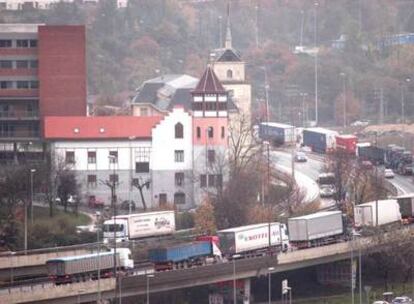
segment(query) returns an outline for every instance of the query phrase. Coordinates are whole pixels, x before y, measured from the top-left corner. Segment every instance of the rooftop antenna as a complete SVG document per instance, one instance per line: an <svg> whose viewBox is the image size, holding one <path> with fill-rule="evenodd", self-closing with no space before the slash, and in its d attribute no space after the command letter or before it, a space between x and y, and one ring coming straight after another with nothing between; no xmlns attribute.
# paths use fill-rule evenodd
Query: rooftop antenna
<svg viewBox="0 0 414 304"><path fill-rule="evenodd" d="M231 31L230 14L230 0L228 1L227 10L227 26L226 33L225 48L227 49L231 49L232 47L232 36Z"/></svg>

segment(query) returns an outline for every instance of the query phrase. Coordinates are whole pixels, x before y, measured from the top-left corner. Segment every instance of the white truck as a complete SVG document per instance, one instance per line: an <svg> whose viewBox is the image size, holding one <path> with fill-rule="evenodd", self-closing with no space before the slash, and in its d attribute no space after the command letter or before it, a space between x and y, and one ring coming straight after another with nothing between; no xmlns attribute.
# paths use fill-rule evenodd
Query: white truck
<svg viewBox="0 0 414 304"><path fill-rule="evenodd" d="M156 212L149 212L115 216L103 223L103 233L104 243L112 242L116 237L116 242L122 242L141 238L158 236L169 235L175 232L175 216L174 211L160 211Z"/></svg>
<svg viewBox="0 0 414 304"><path fill-rule="evenodd" d="M329 243L334 241L344 234L343 217L341 211L327 211L323 212L319 212L307 215L291 218L288 219L288 227L290 244L298 248L305 248L315 246L319 244Z"/></svg>
<svg viewBox="0 0 414 304"><path fill-rule="evenodd" d="M354 211L355 227L372 226L379 226L393 223L397 222L401 222L401 215L399 205L396 199L390 199L386 200L378 200L378 224L376 218L377 214L376 209L376 202L374 201L365 203L355 206Z"/></svg>
<svg viewBox="0 0 414 304"><path fill-rule="evenodd" d="M262 224L257 224L238 227L217 231L217 236L219 237L221 253L229 258L233 255L267 248L269 244L269 223L260 223ZM287 233L286 225L276 222L270 223L271 238L271 246L277 247L285 251L289 245L289 239Z"/></svg>

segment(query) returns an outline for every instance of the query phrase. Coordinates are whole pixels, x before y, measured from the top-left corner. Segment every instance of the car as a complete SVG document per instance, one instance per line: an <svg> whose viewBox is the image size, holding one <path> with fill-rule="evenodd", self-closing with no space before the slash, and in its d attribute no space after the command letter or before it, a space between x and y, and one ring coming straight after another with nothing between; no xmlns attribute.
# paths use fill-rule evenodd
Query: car
<svg viewBox="0 0 414 304"><path fill-rule="evenodd" d="M320 197L331 197L335 195L336 190L334 185L321 185L320 188L320 192L319 190Z"/></svg>
<svg viewBox="0 0 414 304"><path fill-rule="evenodd" d="M135 202L131 200L125 200L120 204L120 208L123 210L129 210L130 208L130 204L131 206L131 210L133 210L133 212L136 208Z"/></svg>
<svg viewBox="0 0 414 304"><path fill-rule="evenodd" d="M394 176L394 173L392 169L385 169L384 172L384 177L387 178L394 178L395 174Z"/></svg>
<svg viewBox="0 0 414 304"><path fill-rule="evenodd" d="M411 304L413 303L412 299L406 296L399 296L401 297L397 297L393 299L391 303L394 304Z"/></svg>
<svg viewBox="0 0 414 304"><path fill-rule="evenodd" d="M355 122L351 123L351 126L368 126L370 123L370 121L366 120L360 120L358 121L353 121Z"/></svg>
<svg viewBox="0 0 414 304"><path fill-rule="evenodd" d="M389 304L389 302L385 301L374 301L373 304Z"/></svg>
<svg viewBox="0 0 414 304"><path fill-rule="evenodd" d="M301 152L298 152L296 153L294 158L296 162L307 162L307 157L305 153Z"/></svg>
<svg viewBox="0 0 414 304"><path fill-rule="evenodd" d="M90 195L88 201L88 207L91 208L103 208L105 204L103 203L105 202L95 197L97 196L94 195Z"/></svg>

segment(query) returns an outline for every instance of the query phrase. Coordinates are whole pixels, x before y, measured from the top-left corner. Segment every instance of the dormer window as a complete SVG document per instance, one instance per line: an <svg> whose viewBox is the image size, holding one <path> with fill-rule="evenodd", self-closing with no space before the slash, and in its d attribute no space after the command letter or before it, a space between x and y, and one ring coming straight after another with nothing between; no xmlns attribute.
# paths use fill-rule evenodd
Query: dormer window
<svg viewBox="0 0 414 304"><path fill-rule="evenodd" d="M230 68L228 71L227 69L227 77L228 79L232 79L233 77L233 72Z"/></svg>
<svg viewBox="0 0 414 304"><path fill-rule="evenodd" d="M175 138L183 138L183 125L181 123L177 123L175 126Z"/></svg>

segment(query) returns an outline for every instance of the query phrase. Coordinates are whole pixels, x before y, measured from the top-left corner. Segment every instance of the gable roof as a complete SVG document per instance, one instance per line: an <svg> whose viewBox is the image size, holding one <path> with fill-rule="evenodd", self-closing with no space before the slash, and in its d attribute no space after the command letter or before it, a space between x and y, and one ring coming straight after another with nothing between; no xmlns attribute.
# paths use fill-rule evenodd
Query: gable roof
<svg viewBox="0 0 414 304"><path fill-rule="evenodd" d="M193 91L192 93L200 94L201 93L210 93L214 94L221 93L226 93L226 91L210 65L208 65L202 77L196 87Z"/></svg>
<svg viewBox="0 0 414 304"><path fill-rule="evenodd" d="M52 116L44 117L44 138L49 140L54 139L78 139L82 140L89 139L128 139L133 137L136 139L144 139L151 138L152 134L152 128L163 119L163 116L136 117L134 116L96 116L92 117L78 116L60 117Z"/></svg>
<svg viewBox="0 0 414 304"><path fill-rule="evenodd" d="M218 57L216 61L219 62L242 62L240 54L235 49L231 48L232 49L226 49L220 53L217 53Z"/></svg>

